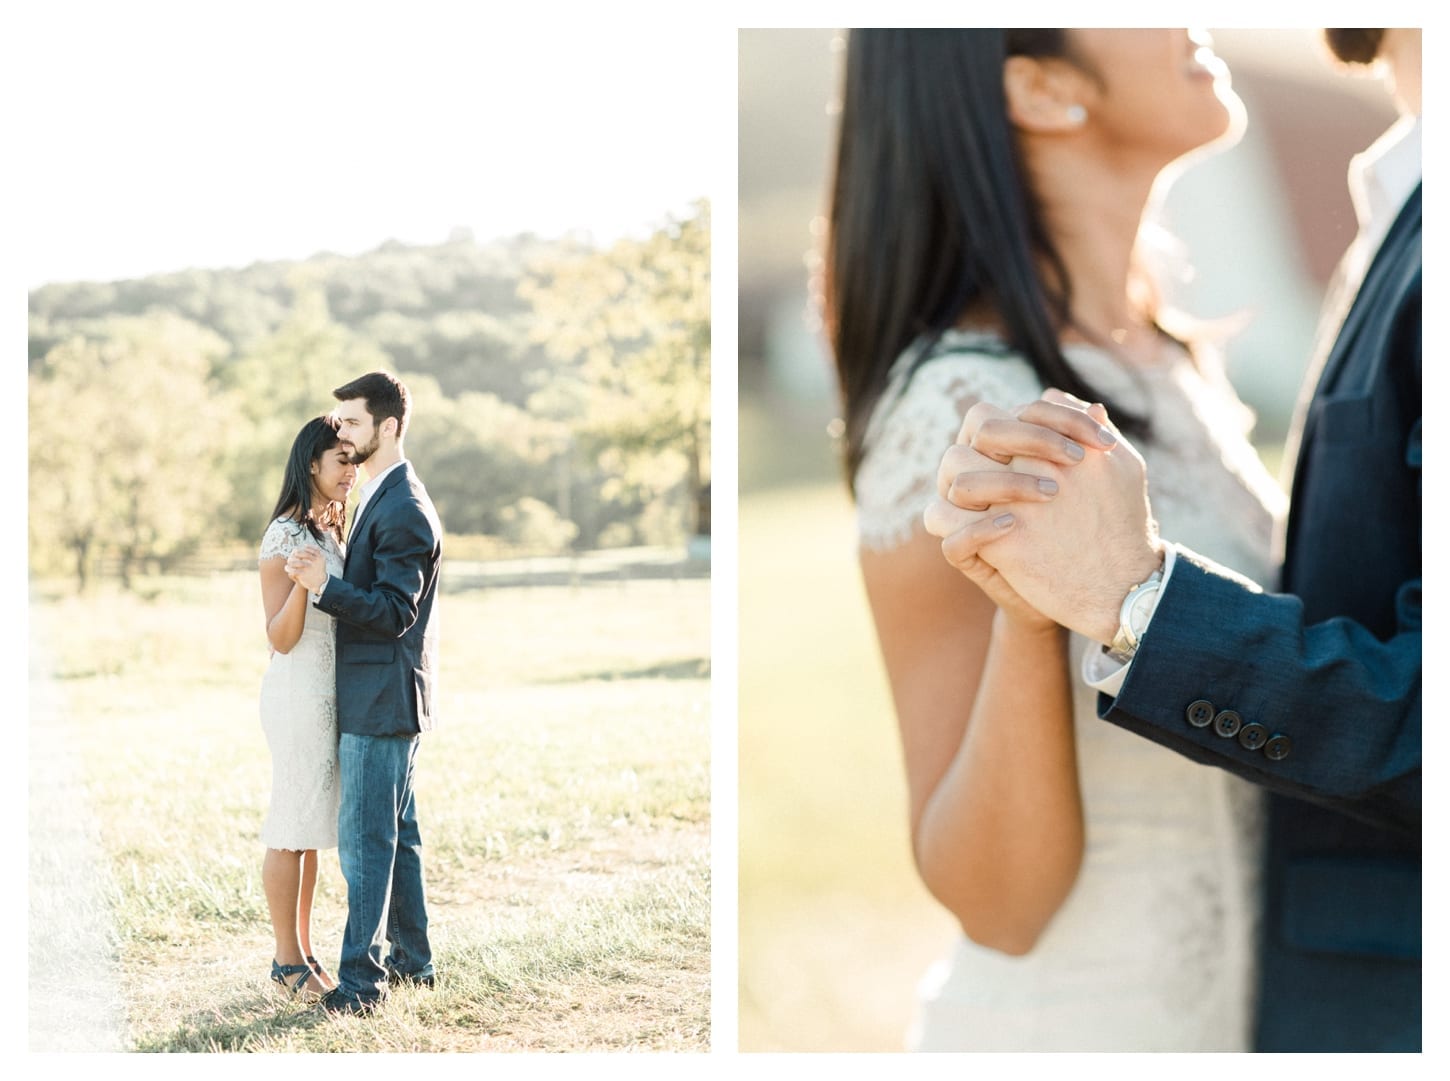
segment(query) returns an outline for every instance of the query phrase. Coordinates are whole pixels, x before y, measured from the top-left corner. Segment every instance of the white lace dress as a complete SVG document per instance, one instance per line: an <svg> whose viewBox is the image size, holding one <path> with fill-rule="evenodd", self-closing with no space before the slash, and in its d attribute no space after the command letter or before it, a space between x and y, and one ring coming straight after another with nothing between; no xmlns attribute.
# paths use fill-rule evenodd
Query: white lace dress
<svg viewBox="0 0 1450 1081"><path fill-rule="evenodd" d="M339 794L334 619L307 603L303 632L291 652L273 654L263 679L260 700L261 722L272 758L273 779L271 800L260 837L267 848L296 851L337 846ZM261 545L259 561L285 555L304 544L322 549L329 574L342 576L343 554L330 536L319 544L306 529L290 519L277 519L268 527Z"/></svg>
<svg viewBox="0 0 1450 1081"><path fill-rule="evenodd" d="M1096 717L1096 695L1078 676L1086 640L1073 636L1071 650L1076 738L1086 830L1085 856L1073 891L1030 954L1014 958L961 939L919 984L917 1015L906 1042L913 1050L1242 1050L1251 1046L1260 798L1252 786L1221 769L1200 765ZM1251 416L1222 380L1202 375L1186 357L1132 374L1096 348L1068 347L1067 360L1103 395L1148 417L1162 440L1139 446L1149 467L1150 497L1162 534L1270 586L1276 570L1270 553L1274 524L1286 501L1245 438ZM901 363L867 430L867 451L856 480L861 544L884 551L909 539L935 489L936 468L972 400L984 400L1008 409L1035 400L1042 388L1026 362L983 334L952 332L909 380Z"/></svg>

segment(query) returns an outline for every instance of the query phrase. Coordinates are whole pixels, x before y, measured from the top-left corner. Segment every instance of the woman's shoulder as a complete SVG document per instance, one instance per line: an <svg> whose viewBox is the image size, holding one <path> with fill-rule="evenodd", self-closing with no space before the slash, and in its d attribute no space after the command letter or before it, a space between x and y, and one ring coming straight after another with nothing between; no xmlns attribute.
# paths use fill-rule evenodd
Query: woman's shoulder
<svg viewBox="0 0 1450 1081"><path fill-rule="evenodd" d="M930 427L951 426L953 436L963 414L975 402L984 401L1007 410L1025 404L1040 396L1043 387L1027 359L997 336L982 330L948 330L927 350L915 345L895 361L887 386L874 413L867 439L868 454L874 435L885 429L906 425L916 429L930 417L936 420Z"/></svg>
<svg viewBox="0 0 1450 1081"><path fill-rule="evenodd" d="M955 440L966 410L981 400L1007 410L1034 400L1041 395L1041 385L1028 361L995 335L977 331L951 330L924 352L918 347L907 351L894 365L888 385L868 424L863 457L855 479L858 526L863 544L871 548L889 548L910 538L935 487L936 470L945 451Z"/></svg>
<svg viewBox="0 0 1450 1081"><path fill-rule="evenodd" d="M987 331L972 329L949 329L925 351L916 346L904 353L893 366L892 379L910 393L914 385L923 384L939 388L943 384L962 384L981 387L985 391L1011 394L1026 388L1038 393L1040 385L1029 361L1018 351L997 335ZM988 396L993 403L1006 408L1022 403L1014 401L997 401Z"/></svg>
<svg viewBox="0 0 1450 1081"><path fill-rule="evenodd" d="M283 516L275 519L268 525L261 542L259 560L263 560L286 555L300 544L309 542L310 538L304 525L291 517Z"/></svg>

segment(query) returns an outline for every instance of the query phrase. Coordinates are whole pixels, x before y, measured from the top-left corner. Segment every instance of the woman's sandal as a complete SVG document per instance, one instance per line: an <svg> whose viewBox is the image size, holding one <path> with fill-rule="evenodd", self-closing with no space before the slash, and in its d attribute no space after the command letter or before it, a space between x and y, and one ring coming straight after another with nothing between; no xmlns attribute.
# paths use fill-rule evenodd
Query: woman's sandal
<svg viewBox="0 0 1450 1081"><path fill-rule="evenodd" d="M319 997L319 993L309 989L305 986L315 973L310 964L282 965L273 960L270 979L294 997Z"/></svg>

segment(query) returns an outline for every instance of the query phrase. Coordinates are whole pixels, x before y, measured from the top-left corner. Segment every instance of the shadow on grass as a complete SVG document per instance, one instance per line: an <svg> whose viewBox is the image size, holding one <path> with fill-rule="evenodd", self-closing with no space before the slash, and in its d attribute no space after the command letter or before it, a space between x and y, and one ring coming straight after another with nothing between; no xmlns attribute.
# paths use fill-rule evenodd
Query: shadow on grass
<svg viewBox="0 0 1450 1081"><path fill-rule="evenodd" d="M567 675L536 680L541 684L567 684L600 681L646 680L655 679L710 679L711 663L707 656L681 659L633 669L623 668L571 673Z"/></svg>
<svg viewBox="0 0 1450 1081"><path fill-rule="evenodd" d="M287 1003L270 995L260 998L255 994L239 995L183 1016L175 1029L137 1042L134 1049L139 1052L225 1052L258 1050L263 1043L286 1039L288 1033L308 1033L329 1022L330 1018L316 1005Z"/></svg>

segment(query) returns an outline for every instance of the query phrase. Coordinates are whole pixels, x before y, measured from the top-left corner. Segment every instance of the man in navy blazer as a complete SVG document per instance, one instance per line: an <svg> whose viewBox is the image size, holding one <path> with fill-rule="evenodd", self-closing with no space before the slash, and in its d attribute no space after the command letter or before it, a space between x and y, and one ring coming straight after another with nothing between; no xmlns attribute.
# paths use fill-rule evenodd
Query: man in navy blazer
<svg viewBox="0 0 1450 1081"><path fill-rule="evenodd" d="M434 970L428 936L421 845L413 789L419 734L433 728L432 705L438 641L434 610L442 553L442 528L429 496L402 452L410 402L407 388L391 375L374 371L335 390L340 442L355 464L366 464L371 477L361 490L349 536L343 577L330 577L314 551L295 553L288 572L313 593L315 606L335 618L340 787L339 858L348 893L348 915L336 988L322 998L325 1010L360 1014L376 1007L390 983L434 984Z"/></svg>
<svg viewBox="0 0 1450 1081"><path fill-rule="evenodd" d="M1346 62L1387 65L1402 118L1356 164L1351 183L1362 226L1341 267L1342 296L1325 309L1332 340L1309 373L1314 392L1301 413L1280 595L1264 593L1232 572L1157 538L1143 486L1142 460L1129 448L1097 454L1062 470L1083 508L1132 507L1128 514L1071 514L1060 497L1019 509L1035 517L1031 536L958 509L933 506L945 556L971 577L986 563L1045 614L1105 645L1089 655L1085 676L1101 690L1100 716L1196 760L1228 769L1269 789L1263 918L1255 1047L1267 1051L1418 1051L1421 1046L1421 394L1420 29L1325 31L1330 47ZM1104 410L1051 391L1010 422L975 431L970 414L961 440L996 461L1041 454L1043 427L1101 452L1098 424L1111 425ZM965 490L984 491L995 474L973 470ZM942 476L949 481L962 457L948 452Z"/></svg>

